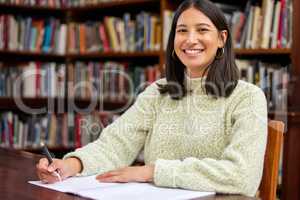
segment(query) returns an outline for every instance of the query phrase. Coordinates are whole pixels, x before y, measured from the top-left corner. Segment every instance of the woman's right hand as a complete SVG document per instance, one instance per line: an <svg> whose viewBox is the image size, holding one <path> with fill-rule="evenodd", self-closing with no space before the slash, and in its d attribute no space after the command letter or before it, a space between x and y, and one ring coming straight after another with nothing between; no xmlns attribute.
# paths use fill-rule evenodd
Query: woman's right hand
<svg viewBox="0 0 300 200"><path fill-rule="evenodd" d="M41 181L45 183L54 183L59 181L60 180L58 176L57 175L58 172L60 176L62 180L63 180L71 176L73 176L80 172L82 168L81 161L74 157L70 157L72 158L68 158L65 160L57 159L53 159L53 162L49 165L48 159L44 158L40 159L38 164L36 165L37 173L38 176Z"/></svg>

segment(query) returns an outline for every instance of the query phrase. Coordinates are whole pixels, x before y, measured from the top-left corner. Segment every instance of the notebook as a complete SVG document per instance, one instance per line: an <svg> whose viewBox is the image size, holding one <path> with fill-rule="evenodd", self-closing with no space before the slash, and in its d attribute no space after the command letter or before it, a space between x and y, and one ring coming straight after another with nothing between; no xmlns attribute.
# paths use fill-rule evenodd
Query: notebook
<svg viewBox="0 0 300 200"><path fill-rule="evenodd" d="M35 185L62 192L75 194L84 197L93 199L108 200L118 199L127 200L141 199L145 200L162 199L166 200L170 199L174 200L189 199L212 195L214 195L214 192L204 192L179 189L168 188L158 187L152 184L148 183L102 183L96 180L95 176L77 177L72 177L65 180L61 182L57 182L53 184L45 184L40 181L29 181L29 183Z"/></svg>

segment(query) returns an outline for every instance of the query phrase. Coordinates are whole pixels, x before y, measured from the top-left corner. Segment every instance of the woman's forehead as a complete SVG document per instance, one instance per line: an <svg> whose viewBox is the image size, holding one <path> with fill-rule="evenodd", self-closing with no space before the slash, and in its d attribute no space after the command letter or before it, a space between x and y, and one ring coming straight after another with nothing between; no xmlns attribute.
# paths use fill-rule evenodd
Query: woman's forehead
<svg viewBox="0 0 300 200"><path fill-rule="evenodd" d="M204 13L197 9L193 7L191 7L181 13L177 21L177 26L188 25L198 26L199 25L212 25L212 23L211 21Z"/></svg>

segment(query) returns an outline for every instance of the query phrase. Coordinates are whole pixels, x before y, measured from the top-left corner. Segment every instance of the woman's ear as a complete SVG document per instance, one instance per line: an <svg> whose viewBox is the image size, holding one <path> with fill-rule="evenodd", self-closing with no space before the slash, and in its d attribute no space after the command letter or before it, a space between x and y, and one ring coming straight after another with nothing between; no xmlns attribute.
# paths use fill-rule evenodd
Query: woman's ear
<svg viewBox="0 0 300 200"><path fill-rule="evenodd" d="M228 31L226 30L222 30L221 32L220 30L219 38L219 42L218 47L220 48L224 47L227 40L228 35Z"/></svg>

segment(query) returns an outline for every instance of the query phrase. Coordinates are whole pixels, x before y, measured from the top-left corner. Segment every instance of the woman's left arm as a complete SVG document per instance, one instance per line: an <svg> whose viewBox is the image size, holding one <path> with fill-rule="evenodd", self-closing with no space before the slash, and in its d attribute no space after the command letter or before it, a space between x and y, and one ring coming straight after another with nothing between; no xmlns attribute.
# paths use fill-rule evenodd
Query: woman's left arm
<svg viewBox="0 0 300 200"><path fill-rule="evenodd" d="M232 112L232 134L229 142L222 155L218 160L210 158L198 159L193 157L187 158L182 161L178 160L166 160L160 159L156 161L154 173L154 183L159 186L174 187L204 191L215 191L219 193L228 193L241 194L249 196L253 196L256 192L261 180L267 136L267 106L265 96L260 89L256 88L253 93L247 92L248 94L243 96L239 102L234 108Z"/></svg>

